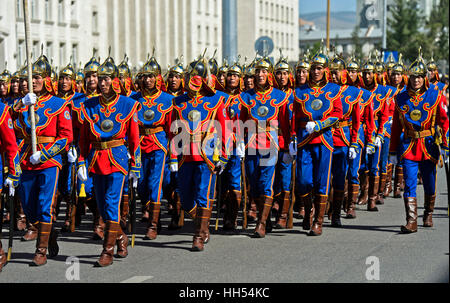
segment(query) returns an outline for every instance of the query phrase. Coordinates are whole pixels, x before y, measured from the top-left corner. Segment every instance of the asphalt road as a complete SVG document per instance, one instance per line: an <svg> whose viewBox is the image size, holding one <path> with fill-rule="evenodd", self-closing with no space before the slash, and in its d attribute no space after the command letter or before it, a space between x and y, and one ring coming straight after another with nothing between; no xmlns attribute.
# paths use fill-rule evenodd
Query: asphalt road
<svg viewBox="0 0 450 303"><path fill-rule="evenodd" d="M301 220L294 218L294 228L290 230L275 230L263 239L250 238L255 224L236 235L227 235L214 229L214 221L211 222L211 239L204 252L191 252L193 225L191 220L186 220L185 225L181 230L173 232L167 230L169 218L163 208L163 229L155 241L143 241L146 224L138 223L135 248L129 247L129 256L124 259L115 258L113 265L106 268L93 267L102 249L102 242L91 240L90 215L84 216L80 228L72 234L61 234L59 238L60 254L54 259L49 259L47 265L37 268L28 266L34 255L35 242L20 242L21 232L15 232L12 260L5 266L0 274L0 283L81 283L117 283L121 282L142 283L335 283L382 283L449 282L449 240L448 195L444 170L438 171L437 194L433 228L422 228L423 200L423 187L418 185L419 229L415 234L404 235L399 233L401 224L405 224L405 212L402 199L387 198L384 205L379 206L380 212L368 213L365 207L358 207L356 220L342 219L344 226L340 228L332 228L326 217L322 237L309 237L301 228ZM62 225L63 209L59 217L58 227ZM7 240L3 239L3 247L7 246ZM9 233L5 226L4 237Z"/></svg>

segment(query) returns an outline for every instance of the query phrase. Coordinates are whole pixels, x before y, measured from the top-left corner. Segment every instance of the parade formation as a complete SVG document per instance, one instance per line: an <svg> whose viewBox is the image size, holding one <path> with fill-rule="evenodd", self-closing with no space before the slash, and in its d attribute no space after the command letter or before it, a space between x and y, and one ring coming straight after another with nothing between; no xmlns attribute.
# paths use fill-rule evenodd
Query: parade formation
<svg viewBox="0 0 450 303"><path fill-rule="evenodd" d="M436 193L437 168L448 162L449 132L447 85L440 81L436 64L432 58L426 62L420 50L410 66L404 65L402 57L383 63L377 51L363 62L336 54L331 59L324 46L316 54L304 53L293 67L281 52L278 62L274 63L266 56L257 55L251 63L226 62L221 66L203 53L185 66L180 56L164 75L153 50L141 69L134 75L130 71L127 55L119 65L110 55L101 63L94 55L84 66L77 69L71 62L57 74L43 52L32 65L32 84L26 66L15 72L3 71L0 76L0 140L2 169L2 224L10 222L10 232L23 231L22 241L36 241L36 250L30 266L41 266L59 254L58 234L72 232L79 227L86 205L93 217L92 227L93 239L103 239L103 248L95 266L102 267L112 265L114 258L127 258L129 245L134 246L137 219L148 223L143 241L157 241L161 227L179 231L186 219L192 219L195 225L191 251L203 251L210 239L210 222L217 228L219 216L223 214L223 232L236 234L240 221L244 230L249 222L257 222L252 236L259 238L270 236L271 229L292 229L292 216L303 219L302 227L311 236L321 236L325 215L331 219L331 227L341 228L346 220L356 218L356 205L362 205L375 214L389 195L404 200L406 223L398 228L401 233L417 233L417 207L424 205L423 227L431 227ZM161 225L161 204L166 202L171 219L167 227ZM0 241L0 271L10 258L10 253ZM66 210L61 230L56 229L57 219L62 204ZM417 183L423 183L425 201L416 201ZM142 217L136 219L136 207L141 207ZM33 153L33 135L37 150Z"/></svg>

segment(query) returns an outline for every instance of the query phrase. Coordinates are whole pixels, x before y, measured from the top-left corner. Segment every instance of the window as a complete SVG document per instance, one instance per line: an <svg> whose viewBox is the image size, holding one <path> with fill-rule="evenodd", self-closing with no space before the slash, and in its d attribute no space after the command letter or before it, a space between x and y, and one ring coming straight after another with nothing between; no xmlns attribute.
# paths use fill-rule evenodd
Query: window
<svg viewBox="0 0 450 303"><path fill-rule="evenodd" d="M274 5L275 4L271 3L270 8L270 18L273 22L274 18Z"/></svg>
<svg viewBox="0 0 450 303"><path fill-rule="evenodd" d="M197 32L198 42L200 45L201 41L201 27L199 24L197 27Z"/></svg>
<svg viewBox="0 0 450 303"><path fill-rule="evenodd" d="M276 5L275 18L277 20L279 20L279 8L280 8L278 4Z"/></svg>
<svg viewBox="0 0 450 303"><path fill-rule="evenodd" d="M18 46L18 50L17 55L18 64L22 64L25 63L26 56L25 51L25 41L23 40L19 40Z"/></svg>
<svg viewBox="0 0 450 303"><path fill-rule="evenodd" d="M64 66L66 63L65 53L66 55L65 50L65 43L60 43L59 50L59 64L60 66Z"/></svg>
<svg viewBox="0 0 450 303"><path fill-rule="evenodd" d="M38 5L37 0L32 0L31 3L31 19L35 20L38 19L39 15L38 17Z"/></svg>
<svg viewBox="0 0 450 303"><path fill-rule="evenodd" d="M76 19L76 1L74 0L72 0L71 3L70 9L71 19L72 22L76 21L77 17Z"/></svg>
<svg viewBox="0 0 450 303"><path fill-rule="evenodd" d="M54 55L53 54L53 46L52 42L47 42L46 47L46 54L48 59L51 60L51 57L52 59Z"/></svg>
<svg viewBox="0 0 450 303"><path fill-rule="evenodd" d="M217 48L218 44L218 35L219 37L218 33L218 29L216 26L214 29L214 43Z"/></svg>
<svg viewBox="0 0 450 303"><path fill-rule="evenodd" d="M206 15L209 15L209 4L210 0L206 0L206 10L205 8Z"/></svg>
<svg viewBox="0 0 450 303"><path fill-rule="evenodd" d="M206 42L206 44L208 47L210 42L209 35L210 37L209 32L209 26L206 26L206 40L205 38Z"/></svg>
<svg viewBox="0 0 450 303"><path fill-rule="evenodd" d="M19 18L23 18L23 5L22 7L23 0L16 0L16 16Z"/></svg>
<svg viewBox="0 0 450 303"><path fill-rule="evenodd" d="M36 59L40 56L39 41L33 41L32 44L32 56L35 60Z"/></svg>
<svg viewBox="0 0 450 303"><path fill-rule="evenodd" d="M58 0L58 22L60 23L64 23L65 18L64 9L64 0Z"/></svg>
<svg viewBox="0 0 450 303"><path fill-rule="evenodd" d="M45 14L45 20L47 21L51 21L51 4L50 0L45 0L44 6Z"/></svg>
<svg viewBox="0 0 450 303"><path fill-rule="evenodd" d="M92 17L92 30L94 33L98 33L98 13L95 11L94 10Z"/></svg>
<svg viewBox="0 0 450 303"><path fill-rule="evenodd" d="M74 62L74 63L78 61L78 44L73 44L72 47L72 62Z"/></svg>

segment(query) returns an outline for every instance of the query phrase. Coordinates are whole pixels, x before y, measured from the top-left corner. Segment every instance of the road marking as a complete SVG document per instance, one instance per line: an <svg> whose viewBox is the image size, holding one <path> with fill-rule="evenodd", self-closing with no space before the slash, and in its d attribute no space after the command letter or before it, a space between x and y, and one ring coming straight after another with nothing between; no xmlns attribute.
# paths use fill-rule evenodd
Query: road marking
<svg viewBox="0 0 450 303"><path fill-rule="evenodd" d="M153 278L153 276L135 276L133 277L128 279L121 282L119 283L141 283L145 281Z"/></svg>

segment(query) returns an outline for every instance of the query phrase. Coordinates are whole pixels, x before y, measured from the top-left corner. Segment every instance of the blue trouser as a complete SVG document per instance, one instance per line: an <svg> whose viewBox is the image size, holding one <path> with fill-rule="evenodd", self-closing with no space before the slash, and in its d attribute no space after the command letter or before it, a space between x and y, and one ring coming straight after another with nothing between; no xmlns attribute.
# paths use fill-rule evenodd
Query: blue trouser
<svg viewBox="0 0 450 303"><path fill-rule="evenodd" d="M288 151L281 151L279 152L278 161L275 170L275 175L274 188L275 196L284 191L288 193L291 189L292 166L292 162L287 164L283 162L283 157L285 153L288 153Z"/></svg>
<svg viewBox="0 0 450 303"><path fill-rule="evenodd" d="M241 158L237 156L230 156L229 160L223 173L225 186L224 185L223 189L228 190L232 190L241 191Z"/></svg>
<svg viewBox="0 0 450 303"><path fill-rule="evenodd" d="M377 147L375 147L375 151L373 154L369 155L366 154L366 162L367 166L365 170L365 171L369 170L369 175L376 176L374 177L379 176L380 168L379 168L381 152L381 148Z"/></svg>
<svg viewBox="0 0 450 303"><path fill-rule="evenodd" d="M384 141L381 147L380 160L380 173L382 174L386 174L387 172L387 168L389 156L389 152L390 138L386 136L384 137Z"/></svg>
<svg viewBox="0 0 450 303"><path fill-rule="evenodd" d="M423 186L425 195L430 196L435 195L436 191L436 179L437 175L436 170L436 164L429 160L420 162L404 159L402 161L403 170L405 185L403 194L405 198L416 197L417 183L417 177L419 169L422 176Z"/></svg>
<svg viewBox="0 0 450 303"><path fill-rule="evenodd" d="M246 168L246 175L249 181L250 187L250 198L257 198L261 196L273 197L273 186L275 174L275 167L278 157L277 155L273 155L272 153L268 153L263 156L258 149L255 155L248 155L245 160Z"/></svg>
<svg viewBox="0 0 450 303"><path fill-rule="evenodd" d="M348 169L348 146L338 146L334 148L332 155L332 170L331 168L333 179L333 189L341 191L345 191L345 181Z"/></svg>
<svg viewBox="0 0 450 303"><path fill-rule="evenodd" d="M355 159L349 159L349 163L348 176L349 184L360 184L359 179L359 170L361 166L361 162L363 158L363 149L359 147L356 151L357 155Z"/></svg>
<svg viewBox="0 0 450 303"><path fill-rule="evenodd" d="M328 195L329 190L332 153L324 144L307 144L297 151L297 175L299 194L303 196L310 193L314 190L314 194Z"/></svg>
<svg viewBox="0 0 450 303"><path fill-rule="evenodd" d="M212 209L213 203L215 196L216 174L212 173L205 162L185 162L179 167L178 176L178 181L181 204L183 209L191 214L196 207Z"/></svg>
<svg viewBox="0 0 450 303"><path fill-rule="evenodd" d="M56 201L55 196L57 188L59 173L59 167L53 167L42 170L24 170L21 175L20 182L18 189L19 196L22 204L23 210L29 222L33 224L39 222L52 224L52 206Z"/></svg>
<svg viewBox="0 0 450 303"><path fill-rule="evenodd" d="M155 150L149 153L144 153L141 155L142 165L141 177L139 180L138 187L139 195L146 206L150 203L160 204L162 196L162 189L165 167L165 162L166 156L163 150Z"/></svg>
<svg viewBox="0 0 450 303"><path fill-rule="evenodd" d="M124 186L125 180L125 175L120 172L115 172L108 175L101 175L93 174L92 177L94 185L94 190L98 208L100 214L104 221L111 221L119 224L120 214L120 203Z"/></svg>
<svg viewBox="0 0 450 303"><path fill-rule="evenodd" d="M63 165L59 175L58 185L58 189L60 193L62 196L66 196L70 195L72 186L72 177L73 179L72 172L72 167L76 164L67 162L63 164Z"/></svg>

